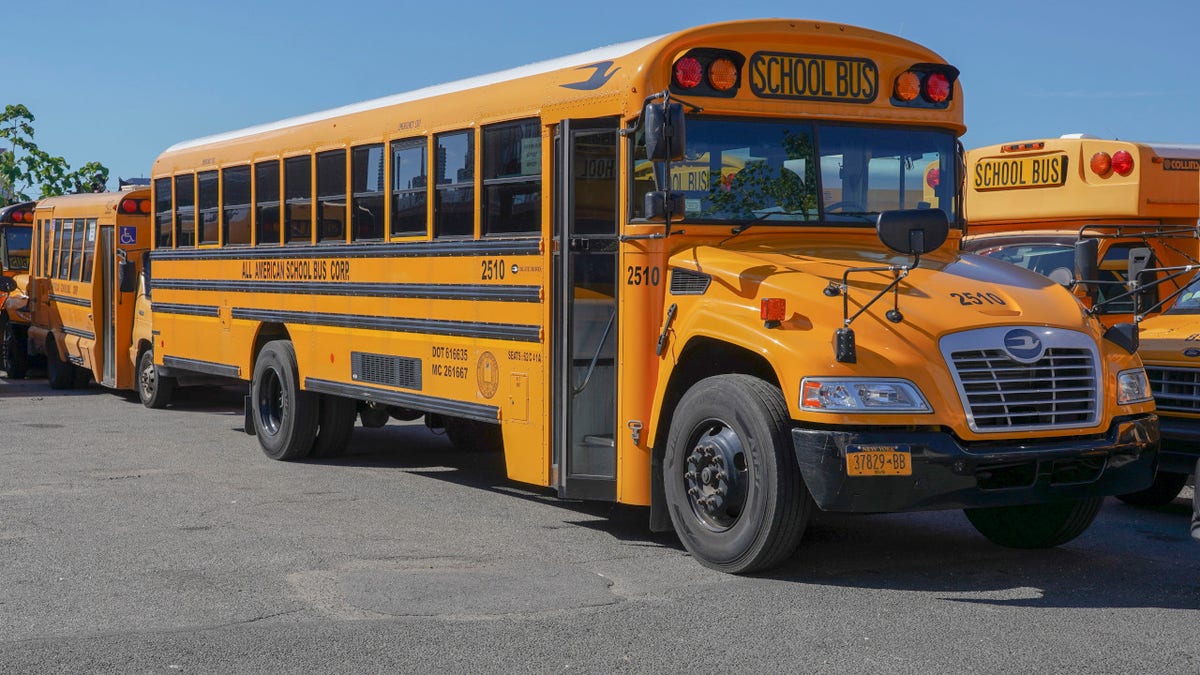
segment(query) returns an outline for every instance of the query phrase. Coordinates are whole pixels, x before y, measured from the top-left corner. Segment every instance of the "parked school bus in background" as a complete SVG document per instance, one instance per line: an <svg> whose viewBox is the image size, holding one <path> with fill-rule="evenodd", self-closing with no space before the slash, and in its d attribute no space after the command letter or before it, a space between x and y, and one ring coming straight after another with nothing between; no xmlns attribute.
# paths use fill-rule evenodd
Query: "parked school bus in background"
<svg viewBox="0 0 1200 675"><path fill-rule="evenodd" d="M1138 143L1074 135L984 147L967 152L966 216L970 227L963 249L1017 264L1075 288L1080 298L1108 326L1169 311L1184 286L1193 278L1200 257L1197 220L1200 215L1200 146ZM1182 390L1197 372L1179 340L1200 331L1186 325L1195 319L1194 310L1182 308L1171 317L1142 323L1141 351L1161 416L1163 444L1159 470L1151 487L1119 497L1130 503L1151 505L1169 502L1180 492L1200 450L1192 417L1200 416L1200 401L1187 398L1200 390Z"/></svg>
<svg viewBox="0 0 1200 675"><path fill-rule="evenodd" d="M173 381L161 381L153 364L149 302L144 293L141 277L143 261L151 246L151 194L147 188L118 192L61 196L44 199L36 204L34 231L35 250L31 278L31 324L29 328L29 353L45 355L50 387L61 389L84 385L92 378L107 388L138 391L146 406L162 407L168 402Z"/></svg>
<svg viewBox="0 0 1200 675"><path fill-rule="evenodd" d="M34 202L24 202L0 207L0 368L8 379L23 379L30 365L25 353L25 338L29 317L24 310L25 304L31 246Z"/></svg>
<svg viewBox="0 0 1200 675"><path fill-rule="evenodd" d="M370 424L388 414L437 426L499 429L510 478L556 489L561 496L650 506L651 528L673 528L696 559L717 569L741 572L777 565L796 548L812 509L870 512L963 507L979 531L1005 546L1054 546L1083 532L1106 495L1145 487L1153 473L1157 427L1139 358L1108 339L1068 292L1039 275L985 258L959 259L958 135L964 130L957 70L918 44L849 25L765 19L713 25L172 146L154 164L155 240L152 277L156 359L172 373L183 369L248 379L247 424L271 458L293 459L342 451L358 413ZM921 180L936 161L941 177L929 199Z"/></svg>
<svg viewBox="0 0 1200 675"><path fill-rule="evenodd" d="M1173 500L1186 482L1187 476L1195 473L1196 462L1200 457L1200 276L1193 273L1190 282L1165 312L1142 322L1139 352L1144 360L1162 425L1162 441L1159 466L1154 485L1137 494L1138 503L1159 504ZM1192 177L1200 194L1200 159L1191 164Z"/></svg>
<svg viewBox="0 0 1200 675"><path fill-rule="evenodd" d="M963 250L999 259L1033 270L1069 286L1075 281L1077 255L1091 259L1098 276L1078 286L1081 299L1108 325L1133 319L1135 300L1141 315L1157 313L1169 305L1169 299L1190 280L1190 275L1165 270L1143 276L1149 290L1133 296L1128 270L1172 268L1200 263L1200 239L1197 235L1198 199L1196 177L1200 159L1200 146L1138 143L1072 135L1059 138L1015 142L974 149L967 153L965 213L969 226Z"/></svg>

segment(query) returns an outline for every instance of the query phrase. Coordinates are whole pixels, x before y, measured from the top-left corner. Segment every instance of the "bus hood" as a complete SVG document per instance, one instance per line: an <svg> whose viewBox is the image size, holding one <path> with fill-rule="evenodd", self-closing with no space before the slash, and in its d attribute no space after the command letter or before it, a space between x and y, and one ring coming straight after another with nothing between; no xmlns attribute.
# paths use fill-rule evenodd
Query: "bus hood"
<svg viewBox="0 0 1200 675"><path fill-rule="evenodd" d="M1140 342L1139 353L1146 363L1187 368L1200 368L1200 326L1197 321L1197 314L1165 314L1143 321L1140 325Z"/></svg>
<svg viewBox="0 0 1200 675"><path fill-rule="evenodd" d="M738 246L701 246L681 251L672 258L671 267L692 270L713 277L708 293L758 314L762 298L783 298L786 303L785 328L831 331L843 325L843 301L852 317L894 278L893 272L853 270L912 264L912 258L892 252L872 238L854 235L818 240L774 239L743 243ZM1086 331L1098 337L1098 324L1086 315L1073 294L1046 277L1004 262L971 254L958 254L948 246L921 258L919 266L910 270L899 285L898 299L888 292L851 324L856 330L868 323L894 330L915 330L932 337L967 329L1000 324L1052 326ZM885 313L895 305L904 317L899 323L886 320ZM846 298L839 292L845 278Z"/></svg>

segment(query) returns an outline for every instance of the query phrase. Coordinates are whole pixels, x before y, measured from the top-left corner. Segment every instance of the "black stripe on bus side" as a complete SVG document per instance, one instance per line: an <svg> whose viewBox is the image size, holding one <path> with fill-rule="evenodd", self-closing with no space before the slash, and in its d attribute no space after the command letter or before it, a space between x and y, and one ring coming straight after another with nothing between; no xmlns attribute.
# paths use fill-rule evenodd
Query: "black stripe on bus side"
<svg viewBox="0 0 1200 675"><path fill-rule="evenodd" d="M485 422L498 423L499 407L410 393L386 390L313 378L305 378L305 389L315 392L368 401Z"/></svg>
<svg viewBox="0 0 1200 675"><path fill-rule="evenodd" d="M479 301L540 302L540 287L521 285L493 286L446 284L402 284L367 282L298 282L223 280L171 279L154 278L151 286L155 290L215 291L335 296L372 297L395 299L435 299Z"/></svg>
<svg viewBox="0 0 1200 675"><path fill-rule="evenodd" d="M52 301L71 305L90 308L92 304L90 299L56 294L51 293L49 297Z"/></svg>
<svg viewBox="0 0 1200 675"><path fill-rule="evenodd" d="M232 378L239 378L241 374L240 368L232 365L186 358L163 355L163 365L168 368L184 370Z"/></svg>
<svg viewBox="0 0 1200 675"><path fill-rule="evenodd" d="M79 329L63 326L61 329L63 333L85 339L94 340L95 338L95 333Z"/></svg>
<svg viewBox="0 0 1200 675"><path fill-rule="evenodd" d="M217 318L219 315L218 307L214 306L188 304L168 303L152 303L151 311L155 313L210 317Z"/></svg>
<svg viewBox="0 0 1200 675"><path fill-rule="evenodd" d="M534 325L510 324L353 315L241 308L231 309L233 319L351 328L373 329L386 331L494 339L527 342L539 342L540 328Z"/></svg>
<svg viewBox="0 0 1200 675"><path fill-rule="evenodd" d="M380 257L448 257L522 255L539 255L541 238L526 239L439 241L426 241L402 243L371 243L293 246L252 246L217 249L156 249L151 252L151 259L167 261L178 260L227 260L231 259L254 260L281 258L299 259L341 257L346 258Z"/></svg>

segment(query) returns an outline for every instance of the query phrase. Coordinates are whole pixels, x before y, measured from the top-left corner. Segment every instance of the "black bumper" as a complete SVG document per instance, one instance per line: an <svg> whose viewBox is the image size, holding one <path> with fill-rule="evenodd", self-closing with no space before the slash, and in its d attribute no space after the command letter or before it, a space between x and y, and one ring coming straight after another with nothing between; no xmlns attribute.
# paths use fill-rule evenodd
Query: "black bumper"
<svg viewBox="0 0 1200 675"><path fill-rule="evenodd" d="M1159 471L1187 474L1194 471L1196 462L1200 455L1200 419L1172 417L1164 414L1160 418L1160 428L1162 439L1159 456Z"/></svg>
<svg viewBox="0 0 1200 675"><path fill-rule="evenodd" d="M892 512L1016 505L1136 492L1150 485L1156 470L1159 430L1157 415L1116 418L1105 436L1082 439L1059 439L1022 444L983 443L966 445L945 432L876 431L864 432L793 428L792 433L799 468L810 492L822 510L848 512ZM853 476L847 475L847 449L853 452L861 446L896 447L910 452L911 475Z"/></svg>

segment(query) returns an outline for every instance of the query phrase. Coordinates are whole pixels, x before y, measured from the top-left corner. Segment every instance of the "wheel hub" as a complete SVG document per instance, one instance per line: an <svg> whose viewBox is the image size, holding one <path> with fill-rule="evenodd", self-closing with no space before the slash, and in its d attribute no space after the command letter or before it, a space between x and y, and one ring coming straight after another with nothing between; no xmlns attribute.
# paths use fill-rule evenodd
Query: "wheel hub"
<svg viewBox="0 0 1200 675"><path fill-rule="evenodd" d="M694 444L692 451L688 456L684 476L687 494L693 510L697 517L711 529L720 530L730 528L740 515L744 506L746 476L744 451L736 433L728 427L720 425L701 435Z"/></svg>

